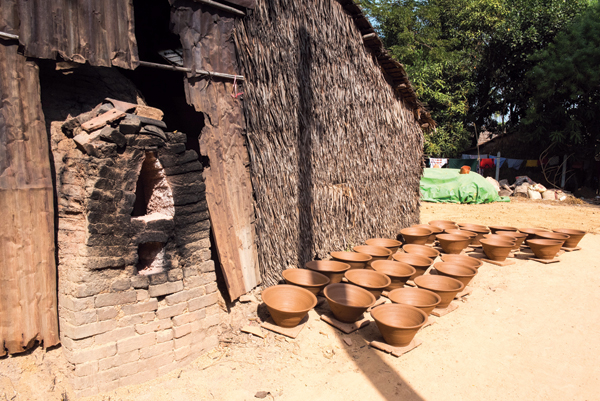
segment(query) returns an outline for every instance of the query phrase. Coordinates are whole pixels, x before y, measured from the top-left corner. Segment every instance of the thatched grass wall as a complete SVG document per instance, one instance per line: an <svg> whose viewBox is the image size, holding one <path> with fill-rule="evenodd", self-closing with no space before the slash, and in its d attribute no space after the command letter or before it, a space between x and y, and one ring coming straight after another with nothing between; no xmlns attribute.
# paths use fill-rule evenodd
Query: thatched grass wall
<svg viewBox="0 0 600 401"><path fill-rule="evenodd" d="M361 36L352 19L336 0L258 0L255 12L238 22L234 36L242 72L246 77L243 90L252 179L256 202L256 225L260 268L263 280L268 286L280 280L280 271L292 266L302 267L306 261L327 256L330 251L348 249L371 237L395 238L400 229L418 221L419 181L422 171L422 132L411 110L396 96L380 67L365 47Z"/></svg>

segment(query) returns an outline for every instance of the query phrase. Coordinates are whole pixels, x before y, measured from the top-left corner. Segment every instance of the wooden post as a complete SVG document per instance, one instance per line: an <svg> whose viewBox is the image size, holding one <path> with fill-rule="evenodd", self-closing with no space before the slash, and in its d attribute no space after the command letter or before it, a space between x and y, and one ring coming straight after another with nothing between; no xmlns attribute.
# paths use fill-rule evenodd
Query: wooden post
<svg viewBox="0 0 600 401"><path fill-rule="evenodd" d="M501 152L498 152L497 154L496 165L496 169L495 180L498 181L499 181L499 174L500 166L500 162L499 160L501 156Z"/></svg>

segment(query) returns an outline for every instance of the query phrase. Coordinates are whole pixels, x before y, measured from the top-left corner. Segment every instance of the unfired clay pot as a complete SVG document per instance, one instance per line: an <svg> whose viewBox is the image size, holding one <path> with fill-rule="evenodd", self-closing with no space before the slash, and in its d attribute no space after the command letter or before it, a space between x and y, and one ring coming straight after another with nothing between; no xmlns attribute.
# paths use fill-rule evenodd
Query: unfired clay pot
<svg viewBox="0 0 600 401"><path fill-rule="evenodd" d="M308 290L316 295L327 285L330 283L330 279L326 276L320 273L306 269L287 269L282 272L282 276L288 284L299 286Z"/></svg>
<svg viewBox="0 0 600 401"><path fill-rule="evenodd" d="M375 297L368 291L355 285L343 283L329 284L323 291L332 312L339 321L350 323L356 322L369 307L373 306L376 301Z"/></svg>
<svg viewBox="0 0 600 401"><path fill-rule="evenodd" d="M433 264L433 260L429 258L419 255L408 253L398 253L392 256L395 261L405 263L411 265L415 269L415 273L409 278L413 280L415 279L413 278L423 275L428 268Z"/></svg>
<svg viewBox="0 0 600 401"><path fill-rule="evenodd" d="M463 283L465 288L477 273L478 269L472 267L468 267L455 262L439 262L434 264L434 267L438 274L439 274L453 278Z"/></svg>
<svg viewBox="0 0 600 401"><path fill-rule="evenodd" d="M406 244L401 247L405 253L414 254L424 256L433 260L440 255L440 252L433 248L428 246L423 245L411 244Z"/></svg>
<svg viewBox="0 0 600 401"><path fill-rule="evenodd" d="M570 248L576 248L583 237L587 233L584 231L573 229L554 229L553 231L557 233L568 234L571 238L567 239L563 245L563 247Z"/></svg>
<svg viewBox="0 0 600 401"><path fill-rule="evenodd" d="M457 224L453 221L445 220L436 220L428 222L429 225L440 227L440 225L444 226L445 225L455 225Z"/></svg>
<svg viewBox="0 0 600 401"><path fill-rule="evenodd" d="M480 245L480 241L483 237L483 235L488 233L491 231L485 226L475 224L465 223L459 223L460 228L461 230L465 230L476 233L477 237L473 240L471 241L471 245Z"/></svg>
<svg viewBox="0 0 600 401"><path fill-rule="evenodd" d="M521 228L517 230L519 231L519 232L527 234L529 236L525 239L528 240L538 238L537 235L538 232L548 232L550 231L542 228Z"/></svg>
<svg viewBox="0 0 600 401"><path fill-rule="evenodd" d="M419 227L411 227L401 230L400 232L402 235L406 244L417 244L424 245L429 238L429 236L433 234L433 230L427 228Z"/></svg>
<svg viewBox="0 0 600 401"><path fill-rule="evenodd" d="M353 247L353 251L366 254L372 257L371 261L367 263L368 267L373 261L380 260L389 260L392 253L388 248L377 246L363 245Z"/></svg>
<svg viewBox="0 0 600 401"><path fill-rule="evenodd" d="M389 292L388 297L393 303L396 303L410 305L418 308L428 315L429 315L434 308L442 301L439 295L431 291L420 288L403 287Z"/></svg>
<svg viewBox="0 0 600 401"><path fill-rule="evenodd" d="M461 229L449 229L444 231L446 232L444 233L450 234L467 236L470 240L469 245L473 243L476 240L477 234L473 232L467 230Z"/></svg>
<svg viewBox="0 0 600 401"><path fill-rule="evenodd" d="M564 243L570 239L570 236L567 234L551 232L540 232L536 234L539 239L549 239L563 241L563 245L564 247Z"/></svg>
<svg viewBox="0 0 600 401"><path fill-rule="evenodd" d="M498 231L510 231L515 232L519 230L515 227L505 226L489 226L490 231L491 229L492 234L494 234Z"/></svg>
<svg viewBox="0 0 600 401"><path fill-rule="evenodd" d="M336 251L330 253L332 260L339 261L347 264L351 266L350 269L362 269L366 268L368 263L371 262L373 258L369 255L361 253L356 252L342 251Z"/></svg>
<svg viewBox="0 0 600 401"><path fill-rule="evenodd" d="M480 241L482 245L485 254L490 260L499 261L503 261L507 258L515 244L515 242L502 239L492 238L487 238Z"/></svg>
<svg viewBox="0 0 600 401"><path fill-rule="evenodd" d="M402 288L409 278L416 272L415 268L408 264L390 260L384 261L376 261L372 263L371 268L377 272L384 274L390 278L391 282L389 286L384 289L390 291L397 288Z"/></svg>
<svg viewBox="0 0 600 401"><path fill-rule="evenodd" d="M409 305L397 304L385 304L375 308L371 311L371 315L376 322L377 326L383 337L385 342L392 346L402 347L409 345L418 331L427 321L427 315L419 309Z"/></svg>
<svg viewBox="0 0 600 401"><path fill-rule="evenodd" d="M308 311L316 306L317 302L316 296L311 292L298 286L292 285L277 285L263 290L261 296L263 301L266 305L275 323L279 326L288 328L297 326L306 315Z"/></svg>
<svg viewBox="0 0 600 401"><path fill-rule="evenodd" d="M437 237L439 243L445 253L450 254L459 254L463 249L467 248L471 241L469 237L463 235L447 234L439 234Z"/></svg>
<svg viewBox="0 0 600 401"><path fill-rule="evenodd" d="M483 265L483 262L475 258L471 257L467 255L459 255L445 254L441 256L442 262L450 262L458 264L462 266L471 267L477 269Z"/></svg>
<svg viewBox="0 0 600 401"><path fill-rule="evenodd" d="M556 256L563 244L563 240L541 239L534 239L530 240L525 241L529 246L537 258L542 259L550 260L556 257Z"/></svg>
<svg viewBox="0 0 600 401"><path fill-rule="evenodd" d="M358 269L356 270L350 270L345 273L345 276L348 281L353 284L361 287L368 291L375 296L378 300L383 290L391 284L391 280L387 275L373 270L365 269Z"/></svg>
<svg viewBox="0 0 600 401"><path fill-rule="evenodd" d="M426 228L432 230L433 233L430 235L426 242L426 244L432 244L435 242L437 234L443 233L443 229L440 228L436 226L434 226L423 224L419 224L421 225L416 225L412 227L422 228Z"/></svg>
<svg viewBox="0 0 600 401"><path fill-rule="evenodd" d="M515 246L512 250L519 250L523 242L528 236L527 234L518 232L506 231L497 231L496 234L498 235L505 236L509 238L513 238L515 242Z"/></svg>
<svg viewBox="0 0 600 401"><path fill-rule="evenodd" d="M393 239L383 238L372 238L374 239L370 239L366 240L366 244L370 246L376 246L383 247L389 249L392 253L392 254L397 252L399 248L402 244L402 242Z"/></svg>
<svg viewBox="0 0 600 401"><path fill-rule="evenodd" d="M440 296L441 300L437 307L440 308L446 308L458 293L462 291L465 287L463 283L455 279L449 277L438 275L424 275L419 277L415 278L414 282L419 287L434 292Z"/></svg>
<svg viewBox="0 0 600 401"><path fill-rule="evenodd" d="M326 276L330 279L330 283L339 283L343 277L345 272L350 269L350 265L345 263L329 260L317 260L315 261L307 262L304 267L322 274Z"/></svg>

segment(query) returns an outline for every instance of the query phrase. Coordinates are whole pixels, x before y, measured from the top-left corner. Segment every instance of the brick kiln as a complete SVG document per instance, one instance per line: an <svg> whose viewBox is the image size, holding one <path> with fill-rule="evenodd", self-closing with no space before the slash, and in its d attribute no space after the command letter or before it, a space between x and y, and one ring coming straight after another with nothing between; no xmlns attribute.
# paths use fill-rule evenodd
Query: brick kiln
<svg viewBox="0 0 600 401"><path fill-rule="evenodd" d="M148 380L187 363L217 344L218 297L214 263L211 259L209 232L210 225L201 165L195 151L186 149L186 134L166 131L160 110L109 100L92 111L51 127L57 182L58 212L59 312L61 341L74 371L74 388L81 396ZM153 111L152 118L134 114L137 110Z"/></svg>

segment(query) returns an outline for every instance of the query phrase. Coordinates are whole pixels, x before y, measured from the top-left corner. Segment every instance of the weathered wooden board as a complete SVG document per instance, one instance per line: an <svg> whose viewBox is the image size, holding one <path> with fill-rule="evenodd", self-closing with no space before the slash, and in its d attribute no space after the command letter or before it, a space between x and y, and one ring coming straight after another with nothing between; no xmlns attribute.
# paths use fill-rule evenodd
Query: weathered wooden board
<svg viewBox="0 0 600 401"><path fill-rule="evenodd" d="M49 155L49 148L41 104L38 68L36 64L17 54L17 46L0 45L0 97L2 101L0 111L0 209L2 213L0 220L0 355L23 352L37 341L43 341L45 348L59 343L56 289L56 268L55 264L53 191Z"/></svg>

